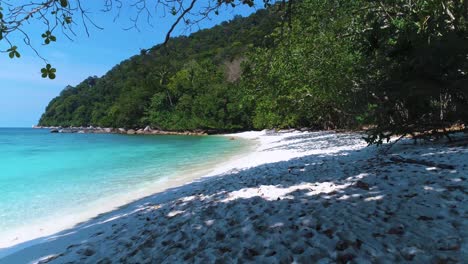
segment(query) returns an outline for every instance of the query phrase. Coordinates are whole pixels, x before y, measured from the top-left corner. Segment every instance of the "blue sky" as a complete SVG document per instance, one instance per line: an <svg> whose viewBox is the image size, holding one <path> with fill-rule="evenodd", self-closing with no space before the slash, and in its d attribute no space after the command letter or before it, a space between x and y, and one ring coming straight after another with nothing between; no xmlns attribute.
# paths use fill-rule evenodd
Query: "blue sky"
<svg viewBox="0 0 468 264"><path fill-rule="evenodd" d="M86 35L83 29L75 27L77 35L72 42L63 36L57 33L57 42L53 43L48 46L41 45L42 41L41 35L46 29L38 23L32 23L26 27L27 31L41 54L57 69L57 77L54 81L41 78L40 69L44 66L44 62L27 47L23 45L17 45L22 55L21 59L10 59L6 53L0 53L0 127L29 127L36 124L48 103L53 98L67 85L76 85L88 76L102 76L115 65L133 55L139 54L141 48L148 48L162 42L174 18L153 16L150 26L144 19L138 23L139 30L123 30L131 25L130 16L135 13L125 9L116 22L113 14L100 12L103 1L87 1L91 16L94 22L105 29L90 28L90 38ZM255 8L241 7L234 9L228 9L216 16L199 24L199 28L207 28L226 20L230 20L236 14L246 16L255 11ZM178 35L187 33L187 29L183 26L179 26L172 35ZM0 49L5 50L5 43L0 40ZM22 41L18 36L16 40ZM199 29L194 28L192 32Z"/></svg>

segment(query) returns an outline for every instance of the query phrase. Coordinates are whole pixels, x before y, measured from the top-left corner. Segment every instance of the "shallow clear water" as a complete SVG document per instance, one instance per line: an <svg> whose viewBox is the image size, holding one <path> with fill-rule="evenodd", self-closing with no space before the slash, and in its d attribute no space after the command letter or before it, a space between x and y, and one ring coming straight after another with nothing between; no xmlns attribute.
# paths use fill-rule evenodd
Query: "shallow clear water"
<svg viewBox="0 0 468 264"><path fill-rule="evenodd" d="M154 184L201 165L208 165L225 160L228 156L237 153L246 147L245 141L236 140L232 141L226 137L216 136L138 136L95 134L52 134L47 130L23 129L0 129L0 237L3 232L26 226L39 219L51 219L58 216L84 210L91 204L101 200L119 196Z"/></svg>

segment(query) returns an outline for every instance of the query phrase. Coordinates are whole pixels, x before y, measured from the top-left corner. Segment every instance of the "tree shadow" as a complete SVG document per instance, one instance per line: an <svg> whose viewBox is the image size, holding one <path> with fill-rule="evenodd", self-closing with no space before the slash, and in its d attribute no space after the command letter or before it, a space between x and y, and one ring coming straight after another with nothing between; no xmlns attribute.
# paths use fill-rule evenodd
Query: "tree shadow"
<svg viewBox="0 0 468 264"><path fill-rule="evenodd" d="M386 263L402 262L431 263L461 263L467 256L467 198L468 152L466 148L437 145L416 147L403 144L398 144L386 155L379 155L376 148L340 150L329 154L319 153L281 162L266 164L248 169L232 171L215 177L202 178L195 182L144 198L112 212L100 215L71 229L15 247L20 248L37 242L41 243L2 259L0 263L9 263L12 259L28 261L42 259L43 263L177 263L181 262L194 263ZM396 154L411 157L428 158L453 163L455 170L445 170L414 164L392 162L389 157ZM322 138L308 143L312 144L330 137L325 132ZM301 142L308 140L299 136L290 140Z"/></svg>

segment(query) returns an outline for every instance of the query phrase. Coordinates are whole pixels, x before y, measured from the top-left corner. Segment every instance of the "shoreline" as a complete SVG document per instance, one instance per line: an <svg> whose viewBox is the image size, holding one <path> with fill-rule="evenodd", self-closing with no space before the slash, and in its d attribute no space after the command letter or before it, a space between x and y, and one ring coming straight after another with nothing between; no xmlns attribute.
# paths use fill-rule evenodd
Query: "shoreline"
<svg viewBox="0 0 468 264"><path fill-rule="evenodd" d="M449 262L461 262L468 253L467 224L463 217L468 210L467 200L468 150L465 141L455 144L429 143L415 146L411 140L403 139L384 154L377 147L367 147L359 133L313 132L284 132L268 133L264 131L227 134L223 136L244 138L258 144L250 153L228 161L200 178L138 200L44 239L39 243L0 259L0 263L28 263L42 261L46 263L78 262L82 263L139 262L169 263L182 262L209 263L219 260L229 263L238 260L249 262L345 263L350 261L361 263L414 261L418 263ZM431 164L451 165L438 167Z"/></svg>
<svg viewBox="0 0 468 264"><path fill-rule="evenodd" d="M204 177L209 177L214 175L229 168L229 164L243 156L248 155L254 152L259 143L255 141L254 145L245 144L240 151L228 154L219 158L224 161L216 160L211 160L203 164L192 166L152 182L146 186L124 194L119 194L96 201L86 206L82 212L78 212L74 209L69 208L62 213L61 220L51 222L51 217L41 218L27 226L15 228L13 231L3 233L0 242L0 260L24 248L42 243L41 238L46 238L53 235L76 227L93 220L103 215L124 209L137 201L142 200L172 188L176 188L195 181ZM231 134L230 139L243 140L248 140ZM228 137L228 135L212 135L215 136L221 136ZM22 244L27 244L27 246L18 246Z"/></svg>

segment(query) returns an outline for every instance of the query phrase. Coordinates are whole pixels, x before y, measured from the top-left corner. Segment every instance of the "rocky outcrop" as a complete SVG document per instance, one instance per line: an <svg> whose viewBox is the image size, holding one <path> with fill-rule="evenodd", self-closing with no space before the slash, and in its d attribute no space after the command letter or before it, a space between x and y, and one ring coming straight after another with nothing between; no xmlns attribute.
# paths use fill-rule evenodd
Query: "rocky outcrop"
<svg viewBox="0 0 468 264"><path fill-rule="evenodd" d="M115 134L138 135L190 135L194 136L213 134L204 130L182 131L166 131L157 129L153 129L149 126L142 128L127 129L123 128L105 128L89 126L87 127L53 127L37 126L32 127L38 129L49 129L51 133L68 133L91 134Z"/></svg>

